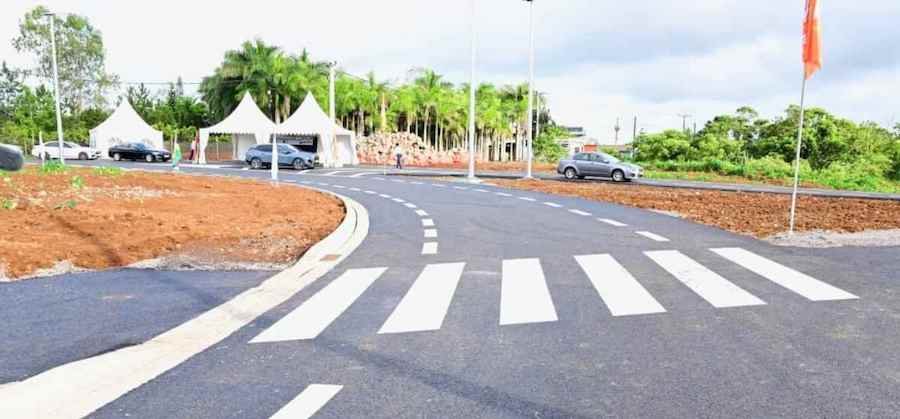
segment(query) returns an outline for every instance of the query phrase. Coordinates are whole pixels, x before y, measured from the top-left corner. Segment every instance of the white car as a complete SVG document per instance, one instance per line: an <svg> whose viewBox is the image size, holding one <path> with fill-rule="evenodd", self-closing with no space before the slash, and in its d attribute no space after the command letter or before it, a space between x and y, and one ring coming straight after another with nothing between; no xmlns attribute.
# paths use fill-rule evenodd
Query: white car
<svg viewBox="0 0 900 419"><path fill-rule="evenodd" d="M101 157L101 151L88 147L82 146L78 144L67 141L63 143L63 156L65 159L92 160ZM31 154L35 157L40 159L42 155L46 159L59 159L59 144L56 140L42 145L38 145L33 148Z"/></svg>

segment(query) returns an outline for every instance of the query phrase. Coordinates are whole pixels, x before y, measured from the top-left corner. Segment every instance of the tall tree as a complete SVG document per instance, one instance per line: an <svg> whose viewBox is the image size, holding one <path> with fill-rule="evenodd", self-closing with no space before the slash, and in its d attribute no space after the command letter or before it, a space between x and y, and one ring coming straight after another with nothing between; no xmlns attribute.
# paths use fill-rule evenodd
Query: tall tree
<svg viewBox="0 0 900 419"><path fill-rule="evenodd" d="M48 85L52 85L52 62L50 24L48 19L54 18L61 100L66 109L73 114L85 108L105 106L105 94L118 83L118 78L105 70L105 51L101 32L92 26L86 17L73 14L62 16L45 16L49 11L41 5L26 13L19 26L19 35L12 41L16 51L29 53L33 55L36 65L31 72Z"/></svg>

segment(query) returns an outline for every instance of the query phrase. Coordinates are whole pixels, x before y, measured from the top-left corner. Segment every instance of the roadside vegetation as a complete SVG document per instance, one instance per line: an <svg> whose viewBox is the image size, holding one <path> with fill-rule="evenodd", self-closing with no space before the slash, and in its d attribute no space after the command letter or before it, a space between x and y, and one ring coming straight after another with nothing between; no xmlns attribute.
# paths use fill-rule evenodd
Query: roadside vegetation
<svg viewBox="0 0 900 419"><path fill-rule="evenodd" d="M787 185L792 183L796 140L799 121L799 108L791 106L784 116L771 120L761 119L753 109L746 107L740 109L733 115L717 116L696 134L674 130L640 135L635 142L633 159L647 169L647 177L664 179L716 180L745 180ZM890 131L872 122L857 123L833 115L822 109L807 110L804 119L804 141L801 150L801 178L807 185L827 188L895 193L900 192L900 123Z"/></svg>

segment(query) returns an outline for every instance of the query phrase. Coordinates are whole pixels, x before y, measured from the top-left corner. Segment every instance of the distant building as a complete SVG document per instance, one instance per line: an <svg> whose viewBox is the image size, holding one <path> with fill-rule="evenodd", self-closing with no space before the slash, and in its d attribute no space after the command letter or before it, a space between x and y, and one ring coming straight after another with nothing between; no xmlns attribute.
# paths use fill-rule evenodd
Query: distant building
<svg viewBox="0 0 900 419"><path fill-rule="evenodd" d="M563 128L568 132L570 136L575 137L582 137L586 136L586 132L584 128L585 127L577 127L573 126L571 127L565 126L561 128Z"/></svg>

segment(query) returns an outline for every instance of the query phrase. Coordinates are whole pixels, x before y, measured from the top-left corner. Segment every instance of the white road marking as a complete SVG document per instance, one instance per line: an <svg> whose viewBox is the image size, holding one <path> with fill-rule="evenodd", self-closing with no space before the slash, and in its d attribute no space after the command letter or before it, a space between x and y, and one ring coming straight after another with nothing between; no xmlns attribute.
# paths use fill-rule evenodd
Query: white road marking
<svg viewBox="0 0 900 419"><path fill-rule="evenodd" d="M376 194L377 192L369 190L365 190L364 193L369 194Z"/></svg>
<svg viewBox="0 0 900 419"><path fill-rule="evenodd" d="M669 250L667 251L653 251L643 252L650 258L701 297L717 308L762 305L767 303L734 284L690 258L677 251Z"/></svg>
<svg viewBox="0 0 900 419"><path fill-rule="evenodd" d="M442 188L447 186L445 185L433 183L430 185L436 187L440 187Z"/></svg>
<svg viewBox="0 0 900 419"><path fill-rule="evenodd" d="M436 238L438 237L438 233L436 229L428 229L424 230L424 237L427 238Z"/></svg>
<svg viewBox="0 0 900 419"><path fill-rule="evenodd" d="M558 321L558 319L539 259L515 259L503 261L501 289L500 319L499 325L508 325Z"/></svg>
<svg viewBox="0 0 900 419"><path fill-rule="evenodd" d="M403 205L409 208L414 209L418 207L414 204L411 203L407 203Z"/></svg>
<svg viewBox="0 0 900 419"><path fill-rule="evenodd" d="M584 216L591 216L592 214L587 212L575 209L570 209L569 212L570 212L577 215Z"/></svg>
<svg viewBox="0 0 900 419"><path fill-rule="evenodd" d="M415 181L411 181L408 183L415 185L421 185L425 184L423 182Z"/></svg>
<svg viewBox="0 0 900 419"><path fill-rule="evenodd" d="M338 385L311 384L296 397L274 414L270 419L309 419L334 397L344 386Z"/></svg>
<svg viewBox="0 0 900 419"><path fill-rule="evenodd" d="M453 263L449 264L433 264L427 265L398 305L378 332L380 334L439 330L445 317L462 274L465 263Z"/></svg>
<svg viewBox="0 0 900 419"><path fill-rule="evenodd" d="M392 200L395 202L399 203L403 203L407 201L404 200L399 198L393 198Z"/></svg>
<svg viewBox="0 0 900 419"><path fill-rule="evenodd" d="M436 242L425 242L424 244L423 242L422 253L424 255L432 255L437 254L438 250L438 243Z"/></svg>
<svg viewBox="0 0 900 419"><path fill-rule="evenodd" d="M361 172L348 176L352 178L357 178L371 174L370 172Z"/></svg>
<svg viewBox="0 0 900 419"><path fill-rule="evenodd" d="M504 197L512 197L513 195L508 193L500 192L495 192L496 195Z"/></svg>
<svg viewBox="0 0 900 419"><path fill-rule="evenodd" d="M314 183L310 181L309 181L302 181L300 182L301 184L310 185Z"/></svg>
<svg viewBox="0 0 900 419"><path fill-rule="evenodd" d="M489 193L489 191L484 189L474 189L474 191L484 193Z"/></svg>
<svg viewBox="0 0 900 419"><path fill-rule="evenodd" d="M425 227L431 227L435 226L433 219L422 219L422 226Z"/></svg>
<svg viewBox="0 0 900 419"><path fill-rule="evenodd" d="M562 208L563 206L559 204L551 202L544 202L544 205L549 206L555 208Z"/></svg>
<svg viewBox="0 0 900 419"><path fill-rule="evenodd" d="M655 241L658 242L668 242L671 241L667 238L656 234L651 232L643 231L637 231L636 234L640 235Z"/></svg>
<svg viewBox="0 0 900 419"><path fill-rule="evenodd" d="M812 301L828 301L858 299L859 297L850 293L780 264L741 248L713 248L712 251L727 259L796 293Z"/></svg>
<svg viewBox="0 0 900 419"><path fill-rule="evenodd" d="M528 197L519 197L518 199L531 202L536 202L536 199Z"/></svg>
<svg viewBox="0 0 900 419"><path fill-rule="evenodd" d="M346 187L341 185L333 185L333 187L340 189L346 189Z"/></svg>
<svg viewBox="0 0 900 419"><path fill-rule="evenodd" d="M426 211L419 209L415 211L416 214L421 217L427 216L429 215Z"/></svg>
<svg viewBox="0 0 900 419"><path fill-rule="evenodd" d="M320 182L316 183L321 186L329 186L329 184Z"/></svg>
<svg viewBox="0 0 900 419"><path fill-rule="evenodd" d="M576 256L575 259L587 276L613 316L623 316L662 313L666 311L658 301L621 265L610 255L597 255Z"/></svg>
<svg viewBox="0 0 900 419"><path fill-rule="evenodd" d="M373 268L369 269L350 269L345 272L269 328L251 340L251 343L273 342L314 339L349 307L376 280L385 272L387 268Z"/></svg>
<svg viewBox="0 0 900 419"><path fill-rule="evenodd" d="M357 192L361 191L361 189L355 187L351 187L350 189L349 187L349 190Z"/></svg>
<svg viewBox="0 0 900 419"><path fill-rule="evenodd" d="M384 194L379 194L380 197L387 199L391 199L392 197L390 195Z"/></svg>
<svg viewBox="0 0 900 419"><path fill-rule="evenodd" d="M383 181L387 179L380 177L375 177L371 179Z"/></svg>
<svg viewBox="0 0 900 419"><path fill-rule="evenodd" d="M597 220L604 223L617 227L625 227L628 225L611 219L598 218Z"/></svg>
<svg viewBox="0 0 900 419"><path fill-rule="evenodd" d="M468 190L468 188L459 186L455 186L452 188L459 190Z"/></svg>
<svg viewBox="0 0 900 419"><path fill-rule="evenodd" d="M406 181L404 180L397 179L393 179L390 181L397 183L406 183Z"/></svg>

